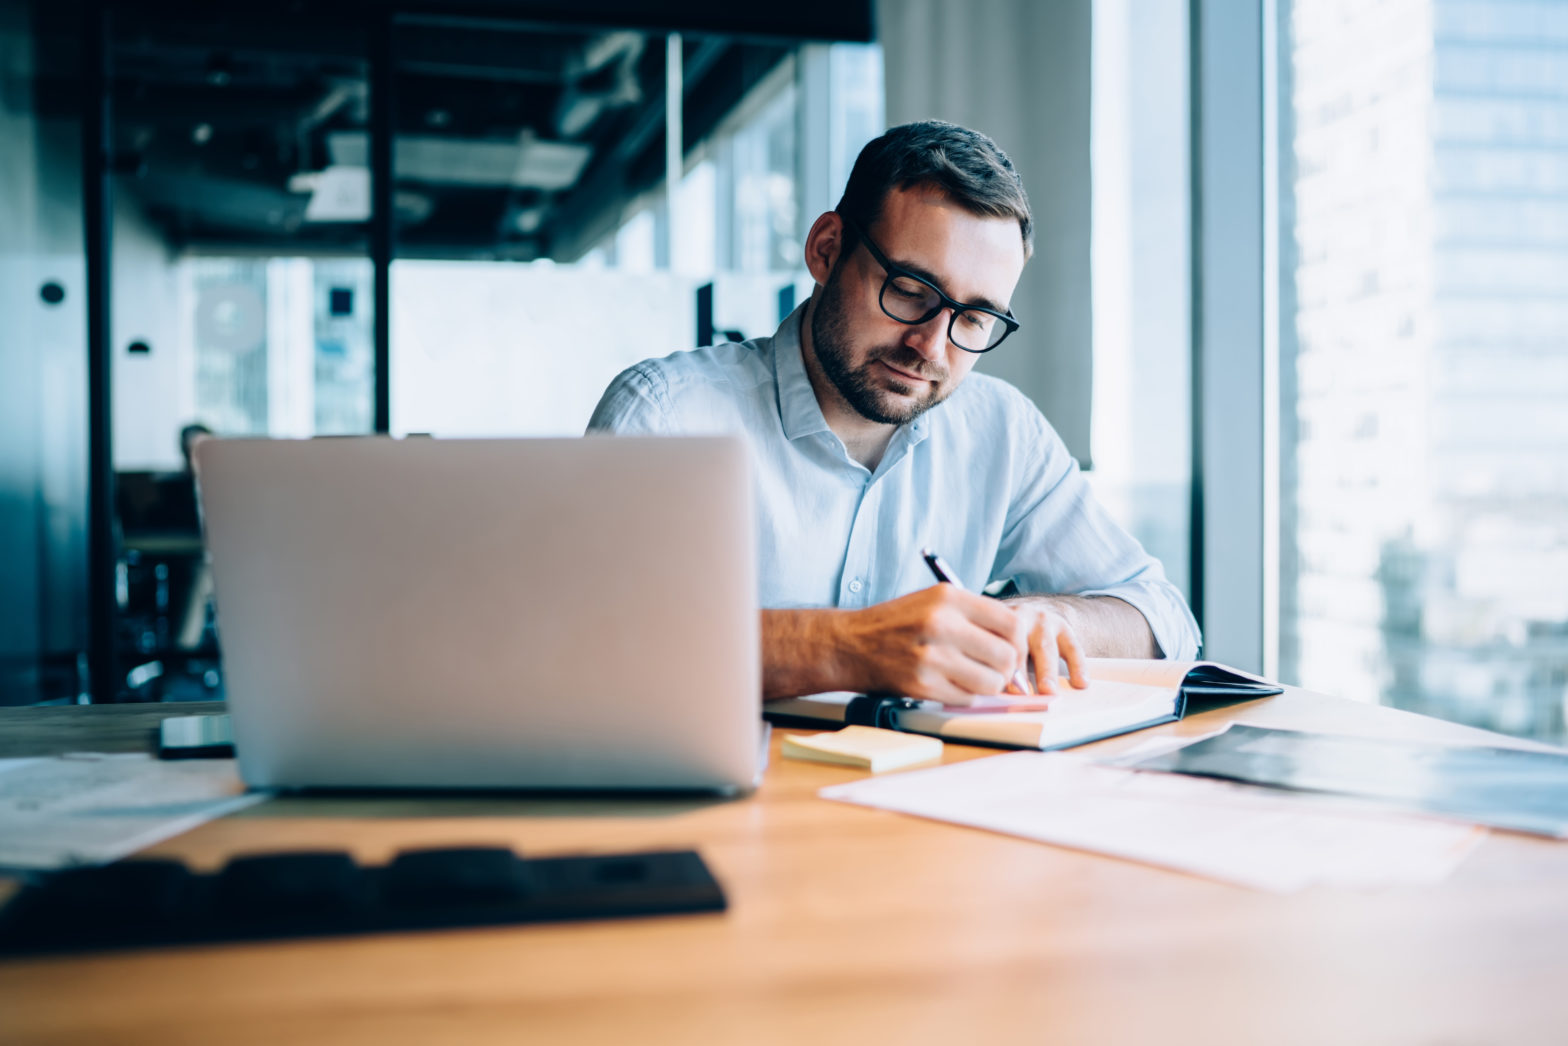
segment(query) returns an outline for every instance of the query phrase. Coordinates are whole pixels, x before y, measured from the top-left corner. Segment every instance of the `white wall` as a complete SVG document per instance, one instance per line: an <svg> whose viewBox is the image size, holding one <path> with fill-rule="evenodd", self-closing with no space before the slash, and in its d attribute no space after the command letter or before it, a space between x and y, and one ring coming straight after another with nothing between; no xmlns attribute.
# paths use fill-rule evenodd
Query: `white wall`
<svg viewBox="0 0 1568 1046"><path fill-rule="evenodd" d="M580 435L607 384L624 368L643 359L691 348L695 343L695 280L666 272L630 272L539 264L399 261L392 268L392 428L394 433L423 432L452 436Z"/></svg>
<svg viewBox="0 0 1568 1046"><path fill-rule="evenodd" d="M933 0L903 0L878 6L879 32L884 51L887 122L891 125L922 119L945 119L984 132L996 140L1021 174L1036 221L1036 245L1012 301L1022 328L977 367L1013 383L1037 403L1081 462L1089 462L1092 365L1090 136L1091 0L971 0L962 4Z"/></svg>
<svg viewBox="0 0 1568 1046"><path fill-rule="evenodd" d="M1093 0L1093 316L1094 366L1092 429L1095 491L1113 512L1165 566L1168 577L1189 592L1191 451L1190 424L1191 345L1187 85L1187 3L1183 0Z"/></svg>
<svg viewBox="0 0 1568 1046"><path fill-rule="evenodd" d="M111 335L115 465L118 470L174 470L183 466L178 444L178 429L192 418L194 407L194 370L178 268L168 246L132 196L121 187L115 194L113 224ZM152 350L145 354L130 354L128 347L135 342L145 342Z"/></svg>

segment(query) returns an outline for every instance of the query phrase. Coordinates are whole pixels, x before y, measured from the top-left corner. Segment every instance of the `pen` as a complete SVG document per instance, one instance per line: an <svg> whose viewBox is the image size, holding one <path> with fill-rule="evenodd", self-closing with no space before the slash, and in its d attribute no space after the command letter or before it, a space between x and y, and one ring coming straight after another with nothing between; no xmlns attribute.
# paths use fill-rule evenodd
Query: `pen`
<svg viewBox="0 0 1568 1046"><path fill-rule="evenodd" d="M948 583L961 590L965 590L965 586L958 580L957 576L939 554L926 547L922 552L922 557L931 571L938 581ZM1023 694L1027 695L1034 692L1028 684L1021 668L1015 671L1011 679L1012 684Z"/></svg>

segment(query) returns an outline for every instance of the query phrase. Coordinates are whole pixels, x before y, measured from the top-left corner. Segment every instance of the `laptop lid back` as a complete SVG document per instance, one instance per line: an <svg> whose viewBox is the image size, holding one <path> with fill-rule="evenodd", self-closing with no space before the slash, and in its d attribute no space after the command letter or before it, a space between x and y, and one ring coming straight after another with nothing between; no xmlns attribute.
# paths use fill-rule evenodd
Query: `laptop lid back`
<svg viewBox="0 0 1568 1046"><path fill-rule="evenodd" d="M603 788L745 789L758 772L760 675L753 513L746 446L737 437L448 440L370 438L302 440L208 440L197 451L205 528L212 561L226 684L241 772L248 784L264 787Z"/></svg>

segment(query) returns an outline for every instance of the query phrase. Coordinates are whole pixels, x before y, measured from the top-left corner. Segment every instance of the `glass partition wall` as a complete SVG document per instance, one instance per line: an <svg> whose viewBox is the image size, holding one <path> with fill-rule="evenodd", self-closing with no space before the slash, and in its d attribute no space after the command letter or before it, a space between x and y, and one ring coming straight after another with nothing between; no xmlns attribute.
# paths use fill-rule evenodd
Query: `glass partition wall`
<svg viewBox="0 0 1568 1046"><path fill-rule="evenodd" d="M476 436L581 434L602 391L619 371L639 360L717 341L768 334L806 292L802 252L806 227L804 138L836 142L852 156L881 126L880 50L871 45L788 46L729 38L616 30L544 32L535 27L497 28L414 18L400 23L394 36L396 260L392 267L392 432ZM805 90L837 92L837 120L807 115L799 100Z"/></svg>
<svg viewBox="0 0 1568 1046"><path fill-rule="evenodd" d="M128 4L108 11L105 23L113 245L108 267L117 561L115 656L124 699L197 699L221 696L220 658L196 508L189 448L202 435L302 437L370 432L373 426L372 269L367 253L371 200L368 168L339 165L334 144L355 133L363 140L369 117L368 36L362 23L313 11L179 10Z"/></svg>
<svg viewBox="0 0 1568 1046"><path fill-rule="evenodd" d="M601 390L625 364L717 337L767 333L800 297L802 134L834 138L853 151L881 124L876 48L801 43L784 16L717 15L702 5L660 14L685 29L579 24L565 7L530 23L458 11L366 13L362 4L232 5L199 11L178 3L64 4L56 16L21 0L0 0L7 83L29 77L36 18L56 21L66 51L91 75L33 78L33 85L71 84L56 108L94 118L67 131L59 156L81 180L42 178L42 159L26 175L61 197L57 211L85 215L90 250L48 263L32 240L6 259L29 269L8 291L53 273L65 294L38 301L40 317L80 319L73 350L26 363L18 404L62 388L71 393L46 411L10 412L17 467L52 470L78 486L62 512L5 510L5 534L58 536L39 569L5 579L37 597L4 601L27 620L0 654L7 699L179 700L222 697L221 656L202 554L188 450L204 435L295 437L354 434L526 435L580 433ZM808 126L798 103L805 52L832 56L821 68L861 81L841 111ZM868 38L869 6L856 3L805 18L816 32ZM67 622L58 687L41 686L41 654L54 618ZM6 205L32 206L17 173L36 156L6 151ZM28 94L7 89L5 120L30 120ZM49 424L71 425L94 439L46 439ZM40 573L57 560L67 584Z"/></svg>
<svg viewBox="0 0 1568 1046"><path fill-rule="evenodd" d="M8 0L0 4L0 319L0 549L0 706L72 699L86 690L87 604L87 284L83 234L79 36L71 4Z"/></svg>
<svg viewBox="0 0 1568 1046"><path fill-rule="evenodd" d="M696 39L623 29L556 31L413 18L399 22L394 35L396 259L392 267L392 431L447 436L580 435L602 390L621 369L640 359L694 346L694 295L699 278L671 266L673 246L688 233L667 220L667 200L692 196L677 170L677 193L666 192L667 131L700 137L702 128L682 126L698 99L737 98L747 84L734 73L737 56L747 56L764 70L787 59L788 47L756 48L719 37ZM651 200L640 221L617 236L625 212ZM676 120L669 119L671 93L682 102ZM615 243L624 241L628 265L619 265Z"/></svg>

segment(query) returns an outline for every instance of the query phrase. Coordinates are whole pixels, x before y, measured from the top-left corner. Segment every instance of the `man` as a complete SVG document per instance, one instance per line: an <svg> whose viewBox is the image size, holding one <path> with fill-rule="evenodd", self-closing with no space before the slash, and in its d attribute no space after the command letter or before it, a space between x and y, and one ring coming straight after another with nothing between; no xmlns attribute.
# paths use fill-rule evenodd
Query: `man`
<svg viewBox="0 0 1568 1046"><path fill-rule="evenodd" d="M619 433L744 432L753 446L758 502L764 698L772 699L832 690L888 691L960 705L1007 689L1014 672L1031 662L1040 693L1057 692L1059 654L1073 686L1085 686L1083 657L1196 657L1197 625L1160 566L1100 508L1061 440L1032 403L1005 381L969 373L980 353L998 347L1017 326L1008 305L1032 246L1032 219L1021 182L1006 155L984 134L933 120L895 127L864 147L837 209L818 217L807 238L804 258L818 287L771 338L709 347L640 363L616 377L597 408L588 428ZM1029 596L1004 602L949 584L933 584L921 548L939 551L969 589L1007 578Z"/></svg>

